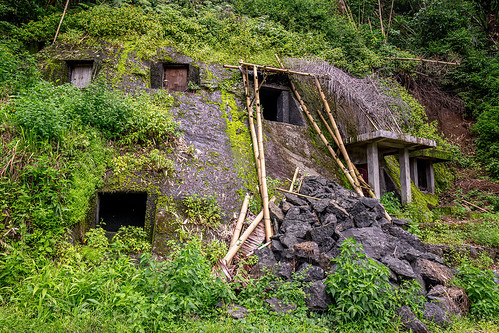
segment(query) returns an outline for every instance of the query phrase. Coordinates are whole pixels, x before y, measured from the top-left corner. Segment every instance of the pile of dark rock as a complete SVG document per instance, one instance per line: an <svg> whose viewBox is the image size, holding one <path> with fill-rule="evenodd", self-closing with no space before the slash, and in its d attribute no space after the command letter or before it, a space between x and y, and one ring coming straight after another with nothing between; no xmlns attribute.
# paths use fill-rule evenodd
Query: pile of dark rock
<svg viewBox="0 0 499 333"><path fill-rule="evenodd" d="M279 206L270 204L271 216L277 228L277 233L273 236L270 248L264 248L256 252L260 262L253 268L253 274L259 274L265 266L281 278L291 279L294 272L303 272L302 279L310 283L306 290L308 294L307 305L313 311L326 311L332 300L326 292L324 282L327 274L334 271L334 259L340 254L339 248L345 239L352 238L362 244L365 254L390 269L390 281L395 289L404 281L413 279L419 283L427 300L424 310L424 317L444 326L450 322L452 315L461 315L469 310L469 302L463 289L446 285L453 278L453 270L445 265L440 253L433 247L423 243L415 236L404 229L409 221L393 218L391 222L387 220L384 208L380 205L379 200L360 196L354 192L344 188L333 181L318 177L307 177L303 182L299 193L305 196L287 194ZM399 308L399 315L408 328L418 332L428 331L423 323L419 322L409 308Z"/></svg>

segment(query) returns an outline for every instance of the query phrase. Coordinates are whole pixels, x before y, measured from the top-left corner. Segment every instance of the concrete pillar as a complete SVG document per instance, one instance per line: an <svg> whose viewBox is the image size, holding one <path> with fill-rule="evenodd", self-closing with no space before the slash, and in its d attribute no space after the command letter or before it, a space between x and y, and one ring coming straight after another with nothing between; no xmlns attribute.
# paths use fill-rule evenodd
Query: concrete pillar
<svg viewBox="0 0 499 333"><path fill-rule="evenodd" d="M379 163L378 146L376 142L367 144L367 153L368 175L368 181L369 185L373 188L374 193L378 199L381 197L380 184L380 174Z"/></svg>
<svg viewBox="0 0 499 333"><path fill-rule="evenodd" d="M289 109L289 105L290 95L289 91L283 90L280 94L278 98L277 109L277 121L286 123L290 123Z"/></svg>
<svg viewBox="0 0 499 333"><path fill-rule="evenodd" d="M407 148L399 149L400 178L401 190L401 199L403 206L412 201L411 190L410 168L409 161L409 152Z"/></svg>
<svg viewBox="0 0 499 333"><path fill-rule="evenodd" d="M410 161L410 166L411 178L414 183L416 187L419 187L418 178L418 165L417 160L416 158L412 158Z"/></svg>
<svg viewBox="0 0 499 333"><path fill-rule="evenodd" d="M433 161L428 161L426 167L426 175L428 192L431 194L434 194L435 192L435 185L434 172Z"/></svg>

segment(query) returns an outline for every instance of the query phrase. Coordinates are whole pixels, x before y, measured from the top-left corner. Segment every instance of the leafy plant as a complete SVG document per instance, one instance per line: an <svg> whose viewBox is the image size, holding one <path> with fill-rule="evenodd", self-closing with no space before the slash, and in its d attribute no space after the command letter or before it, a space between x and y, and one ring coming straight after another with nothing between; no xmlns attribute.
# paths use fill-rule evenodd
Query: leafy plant
<svg viewBox="0 0 499 333"><path fill-rule="evenodd" d="M200 224L212 228L216 228L220 224L221 214L221 210L215 197L211 195L199 196L195 193L194 195L188 196L183 199L183 203L186 208L186 213L189 218L191 222Z"/></svg>
<svg viewBox="0 0 499 333"><path fill-rule="evenodd" d="M417 285L410 285L405 289L397 289L391 286L389 282L390 271L384 266L367 257L363 252L362 246L352 239L346 239L341 246L340 254L334 261L334 272L327 276L325 284L328 292L335 299L330 307L330 312L334 320L342 325L353 325L357 327L369 327L374 331L384 331L392 325L392 320L395 315L395 309L403 305L409 305L413 310L418 311L418 306L422 304L422 300L417 293Z"/></svg>
<svg viewBox="0 0 499 333"><path fill-rule="evenodd" d="M402 206L399 199L396 196L394 192L388 192L384 194L383 194L380 200L388 214L393 215L401 214L400 213L402 209Z"/></svg>
<svg viewBox="0 0 499 333"><path fill-rule="evenodd" d="M493 319L499 317L499 288L496 282L494 281L495 277L490 270L480 268L467 264L465 264L458 268L459 274L459 278L453 282L465 289L466 292L471 301L471 311L472 315L484 318Z"/></svg>
<svg viewBox="0 0 499 333"><path fill-rule="evenodd" d="M114 236L112 240L111 245L112 249L119 252L128 253L138 253L147 252L151 250L151 246L148 235L142 228L133 226L122 226Z"/></svg>

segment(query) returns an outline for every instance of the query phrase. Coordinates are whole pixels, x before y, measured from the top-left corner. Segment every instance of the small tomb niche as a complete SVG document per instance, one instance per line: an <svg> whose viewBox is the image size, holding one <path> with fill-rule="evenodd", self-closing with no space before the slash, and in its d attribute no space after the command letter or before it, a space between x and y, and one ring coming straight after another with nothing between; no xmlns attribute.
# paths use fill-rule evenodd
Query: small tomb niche
<svg viewBox="0 0 499 333"><path fill-rule="evenodd" d="M421 159L417 159L417 184L418 188L422 191L429 191L427 175L428 163L427 161Z"/></svg>
<svg viewBox="0 0 499 333"><path fill-rule="evenodd" d="M189 66L186 64L164 64L163 71L163 88L172 91L179 91L181 92L187 90L188 86L189 72Z"/></svg>
<svg viewBox="0 0 499 333"><path fill-rule="evenodd" d="M103 229L109 232L117 232L121 226L132 226L144 228L145 223L147 196L146 192L105 192L99 193L98 200L98 204L97 223L103 223Z"/></svg>
<svg viewBox="0 0 499 333"><path fill-rule="evenodd" d="M260 90L260 103L263 110L263 116L266 120L286 123L299 126L305 126L304 121L296 102L288 89L272 87L263 85Z"/></svg>
<svg viewBox="0 0 499 333"><path fill-rule="evenodd" d="M93 66L94 65L93 61L68 61L69 77L69 82L73 85L79 88L83 88L88 86L91 82L92 78Z"/></svg>

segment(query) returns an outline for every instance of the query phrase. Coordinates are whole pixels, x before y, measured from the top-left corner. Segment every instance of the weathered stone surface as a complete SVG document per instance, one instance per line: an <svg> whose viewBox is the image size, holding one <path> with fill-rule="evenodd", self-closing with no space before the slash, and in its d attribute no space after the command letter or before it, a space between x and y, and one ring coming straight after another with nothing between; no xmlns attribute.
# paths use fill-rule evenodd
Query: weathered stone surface
<svg viewBox="0 0 499 333"><path fill-rule="evenodd" d="M295 311L297 307L298 306L294 303L286 303L283 301L275 297L270 298L264 301L268 304L270 311L272 311L281 314L289 314Z"/></svg>
<svg viewBox="0 0 499 333"><path fill-rule="evenodd" d="M396 310L397 315L400 317L401 322L405 328L413 333L430 333L430 332L426 325L419 320L408 306L404 306Z"/></svg>
<svg viewBox="0 0 499 333"><path fill-rule="evenodd" d="M285 194L286 201L296 206L303 206L307 205L307 202L296 195L288 193Z"/></svg>
<svg viewBox="0 0 499 333"><path fill-rule="evenodd" d="M328 207L330 199L323 199L321 200L314 200L312 205L315 212L320 213L321 213Z"/></svg>
<svg viewBox="0 0 499 333"><path fill-rule="evenodd" d="M407 219L392 218L392 224L399 226L404 226L408 225L409 220Z"/></svg>
<svg viewBox="0 0 499 333"><path fill-rule="evenodd" d="M427 285L431 285L432 286L440 284L445 284L452 279L453 275L451 269L441 264L425 259L417 259L414 269L415 272L421 275Z"/></svg>
<svg viewBox="0 0 499 333"><path fill-rule="evenodd" d="M302 240L296 237L295 234L287 234L280 236L280 238L279 239L281 244L286 248L293 249L294 245L302 241Z"/></svg>
<svg viewBox="0 0 499 333"><path fill-rule="evenodd" d="M456 315L461 316L469 312L469 306L470 302L465 292L462 288L456 287L452 287L440 285L436 285L428 292L427 297L430 300L437 303L444 311L450 315Z"/></svg>
<svg viewBox="0 0 499 333"><path fill-rule="evenodd" d="M336 225L333 223L331 223L326 225L315 228L312 229L308 231L308 238L315 242L319 244L323 243L326 239L331 238L334 234L335 229Z"/></svg>
<svg viewBox="0 0 499 333"><path fill-rule="evenodd" d="M423 317L427 320L431 321L440 326L446 326L451 323L451 319L449 315L437 304L432 302L425 302L424 306L424 310Z"/></svg>
<svg viewBox="0 0 499 333"><path fill-rule="evenodd" d="M295 254L295 258L303 260L310 263L318 263L320 251L318 246L317 243L309 241L310 242L305 242L299 243L294 245Z"/></svg>
<svg viewBox="0 0 499 333"><path fill-rule="evenodd" d="M246 308L236 304L232 304L227 307L227 312L229 316L235 319L241 319L245 318L248 310Z"/></svg>
<svg viewBox="0 0 499 333"><path fill-rule="evenodd" d="M277 261L273 253L270 248L264 247L264 248L257 250L253 253L259 258L257 264L253 266L251 270L251 274L256 277L262 276L264 273L264 266L275 272Z"/></svg>
<svg viewBox="0 0 499 333"><path fill-rule="evenodd" d="M291 263L282 261L277 264L277 270L276 275L279 277L286 279L290 279L294 270L294 265Z"/></svg>
<svg viewBox="0 0 499 333"><path fill-rule="evenodd" d="M416 278L416 277L412 268L408 262L403 260L401 260L392 256L383 256L385 257L381 258L381 262L397 275L406 278L412 278L412 279Z"/></svg>
<svg viewBox="0 0 499 333"><path fill-rule="evenodd" d="M283 221L285 216L284 215L283 211L271 201L269 203L269 208L271 219L276 222L279 227Z"/></svg>
<svg viewBox="0 0 499 333"><path fill-rule="evenodd" d="M376 214L372 212L366 211L365 210L351 215L355 216L353 217L355 226L358 228L370 227L371 226L376 222Z"/></svg>
<svg viewBox="0 0 499 333"><path fill-rule="evenodd" d="M363 244L362 245L367 256L376 259L380 259L389 253L393 253L396 243L397 239L394 237L383 232L381 228L370 227L366 228L353 228L346 230L342 232L343 236L347 238L352 238Z"/></svg>
<svg viewBox="0 0 499 333"><path fill-rule="evenodd" d="M299 279L304 282L309 282L314 281L321 280L325 278L325 274L324 270L320 267L311 265L312 264L307 263L303 263L298 269L296 272L299 274Z"/></svg>
<svg viewBox="0 0 499 333"><path fill-rule="evenodd" d="M321 281L316 281L311 284L303 289L306 294L306 298L305 299L307 307L312 310L322 312L328 310L328 306L332 303L332 299L326 291L326 287L323 280Z"/></svg>

